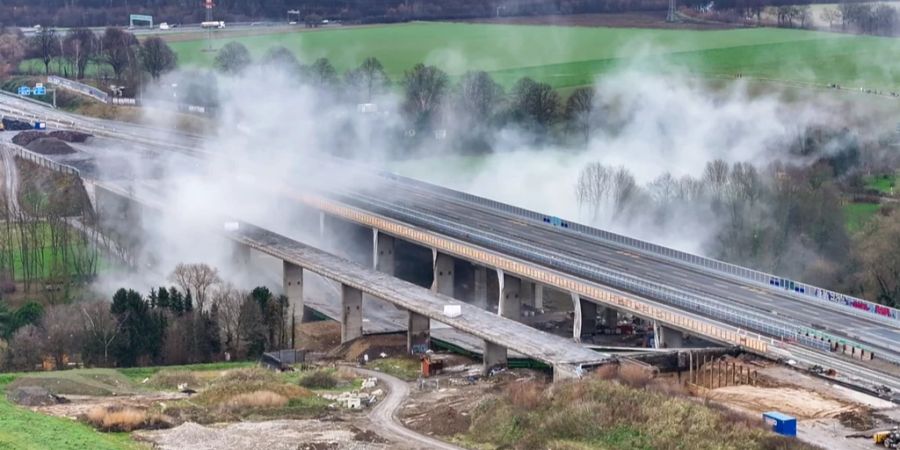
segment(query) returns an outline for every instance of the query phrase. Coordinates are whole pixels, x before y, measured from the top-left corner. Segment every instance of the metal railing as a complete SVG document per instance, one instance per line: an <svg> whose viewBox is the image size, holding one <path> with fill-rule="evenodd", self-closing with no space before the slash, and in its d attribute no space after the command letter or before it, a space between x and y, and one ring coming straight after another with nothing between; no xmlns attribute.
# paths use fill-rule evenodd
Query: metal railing
<svg viewBox="0 0 900 450"><path fill-rule="evenodd" d="M558 228L597 238L626 247L717 272L764 286L772 290L800 296L846 307L850 311L862 313L867 317L888 321L895 326L900 325L900 310L822 288L736 265L680 251L670 248L569 221L562 221L567 226ZM395 182L399 182L438 192L445 195L546 224L550 216L493 200L454 190L384 171L379 171L381 176Z"/></svg>
<svg viewBox="0 0 900 450"><path fill-rule="evenodd" d="M110 96L105 92L92 86L82 83L53 75L47 76L47 82L78 93L91 97L104 103L109 103Z"/></svg>

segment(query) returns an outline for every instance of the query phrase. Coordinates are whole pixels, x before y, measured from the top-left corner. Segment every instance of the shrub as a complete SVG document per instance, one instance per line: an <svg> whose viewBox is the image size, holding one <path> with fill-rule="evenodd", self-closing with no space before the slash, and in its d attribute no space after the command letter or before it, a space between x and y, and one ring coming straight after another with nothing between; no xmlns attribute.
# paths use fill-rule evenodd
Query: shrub
<svg viewBox="0 0 900 450"><path fill-rule="evenodd" d="M538 382L532 381L513 382L506 388L506 393L512 405L516 407L530 410L536 408L542 401L544 386Z"/></svg>
<svg viewBox="0 0 900 450"><path fill-rule="evenodd" d="M260 409L261 408L277 408L287 406L288 400L285 396L269 391L257 391L236 395L226 402L226 408L233 410L238 410L246 408Z"/></svg>
<svg viewBox="0 0 900 450"><path fill-rule="evenodd" d="M318 370L304 376L299 380L299 384L304 387L312 389L332 389L336 387L338 383L338 381L334 375L326 371Z"/></svg>
<svg viewBox="0 0 900 450"><path fill-rule="evenodd" d="M153 375L149 381L150 385L163 388L173 389L178 388L179 385L186 385L192 388L198 388L202 383L198 377L193 372L182 370L163 370Z"/></svg>
<svg viewBox="0 0 900 450"><path fill-rule="evenodd" d="M219 377L215 379L215 383L270 383L278 381L277 377L273 372L260 368L255 367L251 368L247 368L231 370L227 371Z"/></svg>
<svg viewBox="0 0 900 450"><path fill-rule="evenodd" d="M103 431L110 432L129 432L139 429L152 428L150 429L167 428L172 426L171 419L165 416L154 414L149 414L145 411L129 407L109 407L97 406L89 410L85 416L85 420L95 427Z"/></svg>

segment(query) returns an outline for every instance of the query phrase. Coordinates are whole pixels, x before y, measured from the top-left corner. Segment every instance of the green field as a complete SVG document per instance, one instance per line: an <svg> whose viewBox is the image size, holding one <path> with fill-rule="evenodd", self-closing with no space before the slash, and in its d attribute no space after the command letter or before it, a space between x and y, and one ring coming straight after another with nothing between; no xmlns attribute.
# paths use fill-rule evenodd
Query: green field
<svg viewBox="0 0 900 450"><path fill-rule="evenodd" d="M848 231L853 232L861 230L875 215L881 209L881 205L874 203L849 203L844 206L845 223Z"/></svg>
<svg viewBox="0 0 900 450"><path fill-rule="evenodd" d="M898 177L897 175L880 175L876 176L870 176L864 177L865 187L868 189L874 190L886 195L893 195L893 191L896 185Z"/></svg>
<svg viewBox="0 0 900 450"><path fill-rule="evenodd" d="M100 433L84 423L37 413L10 403L4 394L0 398L0 448L8 449L33 450L97 450L132 449L147 448L131 440L129 435L121 433ZM6 385L22 374L1 374L0 379L0 393L5 391Z"/></svg>
<svg viewBox="0 0 900 450"><path fill-rule="evenodd" d="M655 71L679 68L705 76L747 76L798 82L872 87L880 90L900 86L900 49L897 39L797 30L765 28L706 31L441 23L411 23L398 25L308 31L219 39L213 45L219 47L232 40L243 42L258 57L272 46L282 45L294 51L302 61L309 62L319 57L328 57L340 72L356 66L366 57L373 56L381 60L389 74L396 81L406 69L419 62L437 65L454 76L475 69L491 71L499 82L508 85L524 75L548 82L557 88L590 84L595 76L619 68L635 66ZM200 39L171 42L183 66L210 67L215 54L202 51L207 41Z"/></svg>

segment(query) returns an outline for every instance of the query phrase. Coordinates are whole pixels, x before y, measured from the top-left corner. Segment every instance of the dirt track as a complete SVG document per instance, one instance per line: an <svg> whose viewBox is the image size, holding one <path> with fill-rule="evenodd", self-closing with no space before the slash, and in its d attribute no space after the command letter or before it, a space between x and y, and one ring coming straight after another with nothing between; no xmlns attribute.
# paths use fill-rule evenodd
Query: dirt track
<svg viewBox="0 0 900 450"><path fill-rule="evenodd" d="M396 413L401 404L409 395L409 387L407 383L395 377L378 372L364 369L355 369L360 373L369 377L376 377L389 388L389 394L370 411L369 416L373 423L379 426L381 431L386 435L400 442L414 443L413 448L421 448L445 450L462 450L461 448L418 433L407 428L397 419Z"/></svg>
<svg viewBox="0 0 900 450"><path fill-rule="evenodd" d="M698 30L711 30L736 28L734 24L711 22L666 22L666 11L653 11L618 13L560 15L546 16L525 16L501 18L474 19L467 22L476 23L517 24L528 25L546 25L596 27L643 28L691 29Z"/></svg>

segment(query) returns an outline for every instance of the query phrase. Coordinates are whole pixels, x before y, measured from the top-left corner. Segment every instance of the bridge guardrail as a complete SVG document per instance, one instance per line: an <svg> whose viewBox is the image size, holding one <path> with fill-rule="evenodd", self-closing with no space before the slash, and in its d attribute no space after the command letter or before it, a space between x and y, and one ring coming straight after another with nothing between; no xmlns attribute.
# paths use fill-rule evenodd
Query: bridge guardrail
<svg viewBox="0 0 900 450"><path fill-rule="evenodd" d="M92 86L82 83L53 75L52 75L47 76L47 82L82 94L91 97L104 103L109 103L110 96L105 92Z"/></svg>
<svg viewBox="0 0 900 450"><path fill-rule="evenodd" d="M838 342L852 342L823 332L789 323L779 319L730 307L634 277L606 270L565 257L550 256L538 251L527 249L520 243L497 236L490 238L470 233L452 222L432 217L426 218L424 214L393 205L380 205L374 200L360 200L359 196L340 199L348 204L361 201L388 217L399 215L403 221L425 227L479 245L499 250L510 255L519 257L616 288L635 293L639 295L661 300L666 303L755 332L777 337L783 340L796 342L810 348L831 352L831 345L826 341L809 335L818 336ZM900 365L900 361L881 354L881 358ZM868 352L873 352L870 348L854 342L853 345Z"/></svg>
<svg viewBox="0 0 900 450"><path fill-rule="evenodd" d="M712 270L738 278L750 281L773 290L801 296L846 307L869 317L887 321L893 325L900 325L900 310L818 287L732 264L692 254L569 221L565 221L568 225L566 229L645 252L688 263L692 265ZM381 177L439 191L447 195L537 221L542 222L550 216L496 201L424 182L385 171L380 171Z"/></svg>

